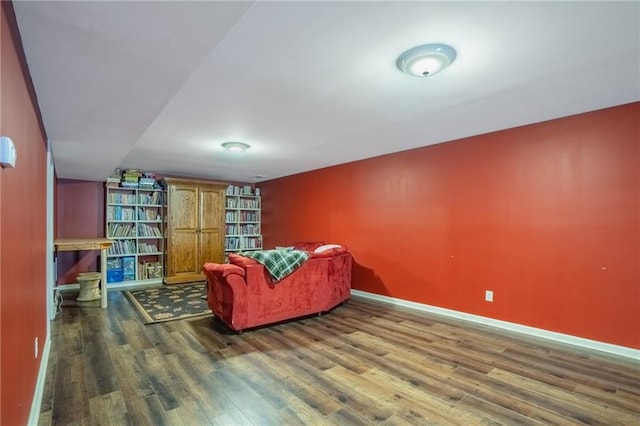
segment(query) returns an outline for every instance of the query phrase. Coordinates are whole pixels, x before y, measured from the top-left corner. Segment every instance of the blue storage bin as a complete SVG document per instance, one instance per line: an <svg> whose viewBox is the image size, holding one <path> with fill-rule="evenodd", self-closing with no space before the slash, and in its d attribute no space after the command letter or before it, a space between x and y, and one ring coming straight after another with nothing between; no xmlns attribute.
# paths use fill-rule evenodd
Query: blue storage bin
<svg viewBox="0 0 640 426"><path fill-rule="evenodd" d="M124 276L123 268L115 268L113 269L107 269L107 283L120 282L124 281L123 280Z"/></svg>

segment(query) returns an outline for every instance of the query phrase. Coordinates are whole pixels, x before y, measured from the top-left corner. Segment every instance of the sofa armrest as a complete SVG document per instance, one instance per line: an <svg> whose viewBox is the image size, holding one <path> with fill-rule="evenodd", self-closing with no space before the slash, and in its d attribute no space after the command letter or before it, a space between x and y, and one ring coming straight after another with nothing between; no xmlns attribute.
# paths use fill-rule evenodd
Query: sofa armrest
<svg viewBox="0 0 640 426"><path fill-rule="evenodd" d="M207 265L211 265L209 267L213 272L220 273L224 278L231 274L235 274L239 275L243 277L245 276L245 269L239 266L230 264L223 264L209 263L204 265L205 271L206 272Z"/></svg>
<svg viewBox="0 0 640 426"><path fill-rule="evenodd" d="M252 258L241 255L234 253L230 253L229 256L229 263L233 265L240 266L238 267L244 268L250 265L254 265L258 264L258 262Z"/></svg>
<svg viewBox="0 0 640 426"><path fill-rule="evenodd" d="M210 263L204 263L203 268L207 282L207 301L208 305L214 314L235 330L241 330L246 327L247 307L247 287L245 279L245 269L235 265Z"/></svg>

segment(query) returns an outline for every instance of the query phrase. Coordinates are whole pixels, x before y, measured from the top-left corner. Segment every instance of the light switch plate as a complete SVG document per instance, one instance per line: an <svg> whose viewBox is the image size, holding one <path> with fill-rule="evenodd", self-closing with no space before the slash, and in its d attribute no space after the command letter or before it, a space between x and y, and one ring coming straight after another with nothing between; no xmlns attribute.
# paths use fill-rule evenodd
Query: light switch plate
<svg viewBox="0 0 640 426"><path fill-rule="evenodd" d="M0 136L0 164L4 167L9 167L14 168L15 166L17 155L15 147L12 140L8 137L4 136Z"/></svg>

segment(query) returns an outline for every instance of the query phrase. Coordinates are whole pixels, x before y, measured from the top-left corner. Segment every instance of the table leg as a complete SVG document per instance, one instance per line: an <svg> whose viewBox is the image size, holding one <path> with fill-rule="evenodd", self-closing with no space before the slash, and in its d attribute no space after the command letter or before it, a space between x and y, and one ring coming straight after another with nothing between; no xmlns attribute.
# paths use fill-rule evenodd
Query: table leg
<svg viewBox="0 0 640 426"><path fill-rule="evenodd" d="M100 269L101 273L101 297L102 295L101 304L102 309L107 307L107 249L101 249L101 265Z"/></svg>

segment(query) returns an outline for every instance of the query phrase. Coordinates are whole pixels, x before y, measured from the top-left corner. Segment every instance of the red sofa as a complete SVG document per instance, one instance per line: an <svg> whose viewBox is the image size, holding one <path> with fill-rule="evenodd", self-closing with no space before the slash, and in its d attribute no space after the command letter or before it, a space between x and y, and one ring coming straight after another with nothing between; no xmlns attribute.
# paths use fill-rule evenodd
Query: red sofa
<svg viewBox="0 0 640 426"><path fill-rule="evenodd" d="M235 331L242 331L246 329L312 314L326 312L350 298L352 257L345 247L332 248L318 253L312 251L323 243L295 245L295 249L303 249L309 252L309 258L296 270L277 282L273 282L265 267L253 259L236 254L229 255L229 264L206 263L203 267L207 282L208 290L207 302L214 315Z"/></svg>

